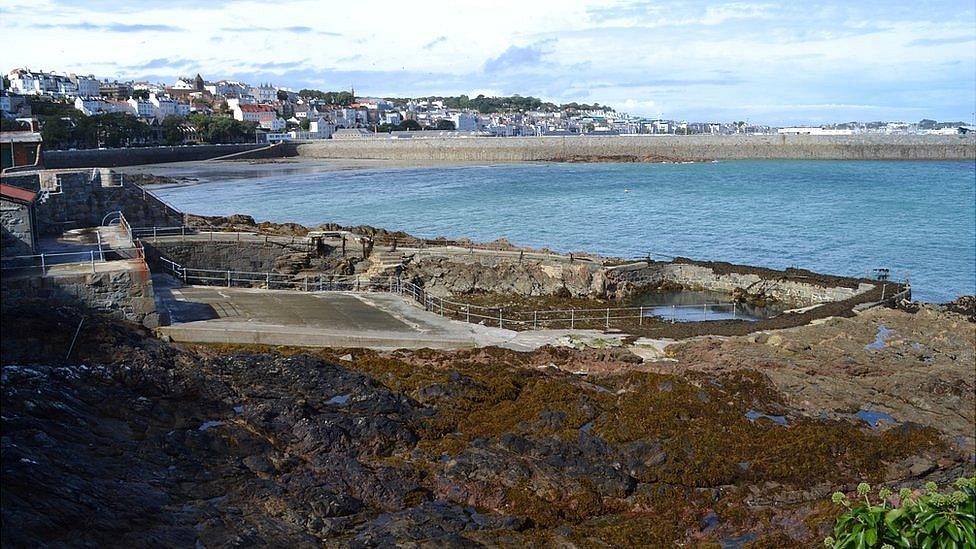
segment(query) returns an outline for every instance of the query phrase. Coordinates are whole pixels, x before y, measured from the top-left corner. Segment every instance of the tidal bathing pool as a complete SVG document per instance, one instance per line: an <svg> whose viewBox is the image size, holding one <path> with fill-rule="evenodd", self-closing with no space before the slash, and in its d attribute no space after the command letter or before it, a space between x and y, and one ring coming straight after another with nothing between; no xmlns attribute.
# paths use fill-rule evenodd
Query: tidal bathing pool
<svg viewBox="0 0 976 549"><path fill-rule="evenodd" d="M768 304L762 307L744 303L733 303L731 295L722 292L702 290L703 291L655 291L636 296L632 301L631 306L645 306L644 317L656 317L675 322L693 322L731 320L758 321L776 316L786 309L778 304Z"/></svg>

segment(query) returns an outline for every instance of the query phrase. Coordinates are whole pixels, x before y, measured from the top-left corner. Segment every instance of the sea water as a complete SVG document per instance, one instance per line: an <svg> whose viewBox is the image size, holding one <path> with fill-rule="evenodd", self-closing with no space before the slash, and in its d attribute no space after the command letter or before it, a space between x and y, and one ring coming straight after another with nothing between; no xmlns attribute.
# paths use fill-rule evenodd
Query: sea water
<svg viewBox="0 0 976 549"><path fill-rule="evenodd" d="M209 215L245 214L276 222L363 224L405 231L423 237L470 238L481 241L505 238L518 245L627 257L681 256L779 268L794 266L831 274L869 276L877 268L889 268L894 279L910 278L916 299L944 302L964 293L976 293L976 166L970 161L733 161L683 164L614 163L588 164L537 163L316 171L279 165L244 176L227 173L204 184L157 187L156 194L187 212Z"/></svg>

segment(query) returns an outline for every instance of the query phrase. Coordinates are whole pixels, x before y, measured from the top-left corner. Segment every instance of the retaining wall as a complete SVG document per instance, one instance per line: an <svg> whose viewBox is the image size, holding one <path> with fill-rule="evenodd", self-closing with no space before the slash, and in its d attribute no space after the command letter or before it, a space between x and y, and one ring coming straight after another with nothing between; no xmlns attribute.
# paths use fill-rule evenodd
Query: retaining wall
<svg viewBox="0 0 976 549"><path fill-rule="evenodd" d="M117 318L140 323L149 328L157 327L161 321L156 308L150 272L141 260L117 261L120 268L94 273L62 266L53 267L47 276L5 276L0 284L0 290L4 307L15 306L29 300L43 300L44 306L55 307L60 305L81 306Z"/></svg>
<svg viewBox="0 0 976 549"><path fill-rule="evenodd" d="M192 241L186 242L160 241L153 243L151 237L142 240L148 263L154 271L161 272L165 270L158 257L162 256L187 268L198 269L228 270L254 272L267 272L276 271L279 258L290 254L307 252L305 245L291 245L271 241L267 243L243 242L222 242Z"/></svg>
<svg viewBox="0 0 976 549"><path fill-rule="evenodd" d="M106 214L115 211L122 211L130 224L135 227L148 226L180 226L183 222L182 215L134 185L113 185L110 170L97 170L93 181L91 170L61 172L55 171L45 171L22 175L4 176L3 183L42 193L35 207L38 234L57 235L68 229L101 225Z"/></svg>
<svg viewBox="0 0 976 549"><path fill-rule="evenodd" d="M345 158L426 161L460 161L483 162L631 160L640 161L692 161L756 159L905 160L976 160L976 136L870 135L851 136L795 136L785 135L751 136L639 136L488 138L439 138L324 140L298 145L298 156L333 159Z"/></svg>
<svg viewBox="0 0 976 549"><path fill-rule="evenodd" d="M44 155L44 168L51 169L106 167L115 167L148 164L206 160L242 152L268 148L267 144L249 143L243 144L155 147L75 150L73 151L46 151Z"/></svg>

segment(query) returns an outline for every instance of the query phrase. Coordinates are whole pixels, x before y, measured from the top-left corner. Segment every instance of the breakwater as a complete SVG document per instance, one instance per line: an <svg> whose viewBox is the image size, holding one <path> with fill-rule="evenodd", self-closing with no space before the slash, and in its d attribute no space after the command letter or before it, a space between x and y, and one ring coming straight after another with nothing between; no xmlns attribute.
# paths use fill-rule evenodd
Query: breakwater
<svg viewBox="0 0 976 549"><path fill-rule="evenodd" d="M610 136L486 138L436 138L328 140L298 145L298 156L327 159L375 159L421 161L502 162L548 161L590 162L597 161L673 162L752 159L882 160L976 160L976 136L896 135L818 136L802 135L745 136Z"/></svg>
<svg viewBox="0 0 976 549"><path fill-rule="evenodd" d="M289 145L279 146L270 146L265 143L181 146L138 147L124 148L46 151L44 155L44 166L49 169L59 169L130 166L148 164L222 159L226 157L239 160L277 158L294 155L293 147Z"/></svg>

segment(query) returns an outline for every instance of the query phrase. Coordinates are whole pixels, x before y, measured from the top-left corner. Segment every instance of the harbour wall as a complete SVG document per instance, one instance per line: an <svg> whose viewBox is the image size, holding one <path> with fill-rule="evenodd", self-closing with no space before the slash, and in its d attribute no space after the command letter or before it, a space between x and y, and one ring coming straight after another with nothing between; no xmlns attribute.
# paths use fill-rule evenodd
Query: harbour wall
<svg viewBox="0 0 976 549"><path fill-rule="evenodd" d="M176 162L210 160L235 155L234 159L259 159L285 157L294 154L294 147L289 144L285 146L270 146L265 143L250 143L244 144L144 147L128 148L46 151L44 155L44 167L48 169L58 169L104 167L114 167Z"/></svg>
<svg viewBox="0 0 976 549"><path fill-rule="evenodd" d="M908 135L882 135L866 134L850 136L777 135L687 136L596 136L493 138L432 138L420 137L404 139L369 138L350 140L325 140L297 145L297 152L300 157L328 159L374 159L443 162L612 161L695 161L761 159L860 160L976 160L976 136Z"/></svg>

